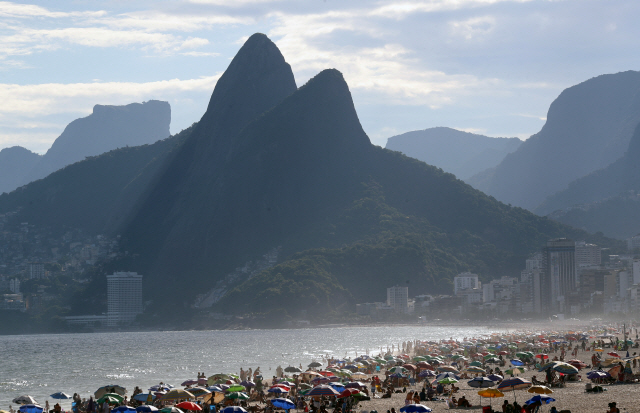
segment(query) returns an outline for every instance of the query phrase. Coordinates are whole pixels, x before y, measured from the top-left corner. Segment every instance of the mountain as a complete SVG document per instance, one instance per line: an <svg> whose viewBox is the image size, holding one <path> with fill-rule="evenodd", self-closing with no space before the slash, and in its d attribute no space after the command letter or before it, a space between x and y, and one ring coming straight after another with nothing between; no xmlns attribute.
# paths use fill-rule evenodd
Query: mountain
<svg viewBox="0 0 640 413"><path fill-rule="evenodd" d="M445 127L436 127L423 130L409 132L389 138L386 145L387 149L398 151L427 163L441 168L445 171L452 173L460 179L465 180L478 173L499 164L506 155L516 150L522 142L517 138L493 138L461 131Z"/></svg>
<svg viewBox="0 0 640 413"><path fill-rule="evenodd" d="M134 103L124 106L95 105L92 114L84 118L77 119L70 123L45 154L37 157L36 163L33 156L27 162L14 170L15 179L0 178L0 193L9 192L20 186L45 177L62 168L91 156L95 156L117 148L149 144L168 137L171 117L170 105L166 102L152 100L144 103ZM16 160L0 157L0 168L7 168L23 159L22 155Z"/></svg>
<svg viewBox="0 0 640 413"><path fill-rule="evenodd" d="M622 156L628 145L634 129L640 120L640 72L628 71L619 73L599 76L564 90L550 106L546 122L541 131L527 139L516 151L508 155L496 167L478 174L467 181L475 187L503 202L533 210L541 204L547 196L566 188L570 182L608 165Z"/></svg>
<svg viewBox="0 0 640 413"><path fill-rule="evenodd" d="M39 162L41 157L37 154L19 146L13 146L15 147L5 148L0 151L0 193L11 191L22 184L25 175Z"/></svg>
<svg viewBox="0 0 640 413"><path fill-rule="evenodd" d="M218 304L223 312L294 312L306 308L318 316L350 304L355 299L369 299L394 283L411 283L413 293L450 292L453 275L472 268L487 277L517 272L526 256L552 237L563 236L594 240L588 234L498 202L438 168L371 144L359 121L348 87L341 73L334 69L325 70L296 91L290 68L275 45L265 35L254 35L244 44L216 86L207 111L122 231L123 248L131 253L125 260L114 263L113 268L126 268L145 274L145 291L153 302L147 314L163 321L181 311L189 315L196 296L224 283L226 290ZM229 274L235 269L246 276L249 262L273 250L279 251L278 265L241 279Z"/></svg>
<svg viewBox="0 0 640 413"><path fill-rule="evenodd" d="M637 164L640 154L640 124L638 124L629 144L628 149L622 157L608 166L570 183L565 190L549 196L536 212L540 214L550 214L553 218L565 223L594 232L600 231L609 236L619 238L627 238L640 232L640 205L637 195L640 190L640 169Z"/></svg>
<svg viewBox="0 0 640 413"><path fill-rule="evenodd" d="M41 179L23 186L11 192L0 195L0 213L17 211L14 220L48 227L59 233L69 228L79 228L90 234L99 234L106 233L112 235L121 227L123 219L129 216L134 207L175 149L180 146L191 132L192 128L188 128L181 133L153 144L116 149L95 157L89 157L84 160L67 166Z"/></svg>

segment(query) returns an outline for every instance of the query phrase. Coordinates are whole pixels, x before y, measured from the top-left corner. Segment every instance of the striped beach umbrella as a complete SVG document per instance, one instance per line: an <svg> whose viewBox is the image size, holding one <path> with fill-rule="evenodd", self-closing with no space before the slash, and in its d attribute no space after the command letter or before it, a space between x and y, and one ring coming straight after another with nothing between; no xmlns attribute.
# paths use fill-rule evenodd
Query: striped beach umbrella
<svg viewBox="0 0 640 413"><path fill-rule="evenodd" d="M340 394L340 393L330 386L326 385L319 385L310 390L306 395L309 396L336 396Z"/></svg>

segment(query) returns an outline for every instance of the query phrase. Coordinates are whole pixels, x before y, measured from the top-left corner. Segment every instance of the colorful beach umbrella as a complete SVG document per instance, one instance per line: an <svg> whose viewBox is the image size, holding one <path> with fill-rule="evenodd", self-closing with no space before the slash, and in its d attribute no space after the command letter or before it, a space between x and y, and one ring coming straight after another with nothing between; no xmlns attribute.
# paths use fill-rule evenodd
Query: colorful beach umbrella
<svg viewBox="0 0 640 413"><path fill-rule="evenodd" d="M542 395L538 395L528 400L524 403L526 405L535 403L539 402L542 404L548 404L551 402L556 401L556 400L548 396Z"/></svg>
<svg viewBox="0 0 640 413"><path fill-rule="evenodd" d="M178 404L175 406L183 410L197 411L201 411L203 409L198 404L191 402L186 402L186 401Z"/></svg>
<svg viewBox="0 0 640 413"><path fill-rule="evenodd" d="M530 387L527 391L530 393L539 394L552 394L554 390L552 390L546 386L540 385L535 385Z"/></svg>
<svg viewBox="0 0 640 413"><path fill-rule="evenodd" d="M277 408L287 410L287 411L295 408L296 407L294 403L290 400L285 398L275 398L271 400L272 405Z"/></svg>
<svg viewBox="0 0 640 413"><path fill-rule="evenodd" d="M330 386L326 385L319 385L310 390L306 395L309 396L320 396L324 395L329 396L336 396L340 394L339 392L338 392Z"/></svg>
<svg viewBox="0 0 640 413"><path fill-rule="evenodd" d="M399 408L400 412L405 413L427 413L432 411L432 409L424 405L420 404L409 404Z"/></svg>
<svg viewBox="0 0 640 413"><path fill-rule="evenodd" d="M227 394L225 397L229 399L240 400L247 400L250 398L246 393L242 392L234 392Z"/></svg>
<svg viewBox="0 0 640 413"><path fill-rule="evenodd" d="M141 413L154 413L160 411L155 406L147 405L141 405L136 408L136 412Z"/></svg>
<svg viewBox="0 0 640 413"><path fill-rule="evenodd" d="M12 402L15 403L23 405L37 405L36 401L32 396L28 395L22 395L24 396L20 396L13 399Z"/></svg>
<svg viewBox="0 0 640 413"><path fill-rule="evenodd" d="M188 399L192 399L196 397L191 393L186 390L180 389L173 389L161 397L161 400L166 401L175 400Z"/></svg>

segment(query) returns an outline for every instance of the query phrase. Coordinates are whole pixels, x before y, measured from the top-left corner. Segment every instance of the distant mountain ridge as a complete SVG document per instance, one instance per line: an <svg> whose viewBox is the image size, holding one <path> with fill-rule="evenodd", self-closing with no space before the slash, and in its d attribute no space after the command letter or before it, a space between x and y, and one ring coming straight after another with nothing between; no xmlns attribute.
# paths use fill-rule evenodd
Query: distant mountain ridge
<svg viewBox="0 0 640 413"><path fill-rule="evenodd" d="M23 184L25 174L30 170L41 160L41 156L22 147L18 146L7 148L0 150L0 193L9 192L14 189Z"/></svg>
<svg viewBox="0 0 640 413"><path fill-rule="evenodd" d="M482 172L467 180L470 184L501 201L532 210L536 209L547 196L566 188L570 182L608 165L623 155L628 145L634 129L640 120L640 72L629 71L599 76L564 90L550 106L546 122L541 131L527 139L516 151L506 156L502 162L494 168Z"/></svg>
<svg viewBox="0 0 640 413"><path fill-rule="evenodd" d="M22 162L16 162L6 157L0 156L0 170L7 165L13 165L12 174L0 175L0 193L9 192L20 186L45 177L62 168L91 156L95 156L117 148L150 144L168 137L171 118L171 110L168 102L152 100L142 103L134 103L122 106L95 105L92 114L86 117L77 119L70 123L43 156L31 157L27 160L21 157ZM16 151L9 152L17 156Z"/></svg>
<svg viewBox="0 0 640 413"><path fill-rule="evenodd" d="M465 180L486 169L496 166L507 154L516 150L522 142L519 138L494 138L462 131L446 127L435 127L428 129L408 132L388 138L386 148L404 153L404 154L440 168L455 175L460 179Z"/></svg>
<svg viewBox="0 0 640 413"><path fill-rule="evenodd" d="M565 223L594 232L600 231L609 236L623 239L640 233L640 204L636 195L640 190L640 168L637 163L640 158L640 124L638 124L630 141L628 149L622 157L605 168L596 171L569 184L567 189L549 196L536 212L540 214L550 214L553 218Z"/></svg>
<svg viewBox="0 0 640 413"><path fill-rule="evenodd" d="M451 293L453 277L461 271L474 270L483 280L520 271L523 260L550 238L564 236L596 242L604 246L612 242L497 201L440 169L399 153L372 145L361 125L347 84L339 70L326 69L297 89L292 71L275 44L263 34L255 34L246 41L215 87L206 113L194 127L156 144L116 150L73 164L0 198L0 212L20 210L14 218L15 223L29 216L42 225L82 225L92 231L108 230L121 236L122 256L100 268L100 274L126 269L144 274L144 300L150 302L141 322L162 324L210 314L193 307L196 297L225 282L226 292L211 310L217 312L261 315L265 321L295 317L304 309L310 319L322 319L364 300L381 300L387 287L395 284L410 285L412 294ZM229 279L229 273L273 250L279 251L276 265L247 279ZM84 292L79 301L106 293L103 289Z"/></svg>

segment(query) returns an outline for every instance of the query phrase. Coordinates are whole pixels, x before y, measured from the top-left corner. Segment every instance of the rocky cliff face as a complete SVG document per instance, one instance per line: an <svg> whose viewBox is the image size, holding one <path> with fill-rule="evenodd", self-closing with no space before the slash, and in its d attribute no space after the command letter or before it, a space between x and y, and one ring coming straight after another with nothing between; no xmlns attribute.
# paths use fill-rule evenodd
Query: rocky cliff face
<svg viewBox="0 0 640 413"><path fill-rule="evenodd" d="M621 157L628 145L634 129L640 120L640 72L629 71L620 73L599 76L567 89L554 101L550 107L545 124L541 131L527 140L514 152L506 156L502 162L492 170L483 172L468 180L470 184L501 201L533 210L541 204L547 196L564 189L572 181L604 167Z"/></svg>
<svg viewBox="0 0 640 413"><path fill-rule="evenodd" d="M54 142L52 146L28 175L24 184L44 177L57 170L90 156L95 156L114 149L122 147L149 144L168 137L171 117L170 105L166 102L156 101L150 101L142 103L134 103L122 106L95 105L91 115L71 122Z"/></svg>

